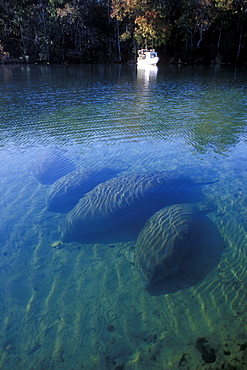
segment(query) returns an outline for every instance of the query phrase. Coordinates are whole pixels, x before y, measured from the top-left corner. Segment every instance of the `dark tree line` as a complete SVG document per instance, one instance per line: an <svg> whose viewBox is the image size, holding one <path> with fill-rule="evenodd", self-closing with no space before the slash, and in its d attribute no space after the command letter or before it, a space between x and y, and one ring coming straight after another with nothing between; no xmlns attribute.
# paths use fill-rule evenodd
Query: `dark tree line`
<svg viewBox="0 0 247 370"><path fill-rule="evenodd" d="M136 49L143 47L156 47L164 62L201 63L247 63L247 57L246 33L247 29L247 0L75 0L0 0L0 62L54 62L74 63L87 62L125 62L134 58Z"/></svg>

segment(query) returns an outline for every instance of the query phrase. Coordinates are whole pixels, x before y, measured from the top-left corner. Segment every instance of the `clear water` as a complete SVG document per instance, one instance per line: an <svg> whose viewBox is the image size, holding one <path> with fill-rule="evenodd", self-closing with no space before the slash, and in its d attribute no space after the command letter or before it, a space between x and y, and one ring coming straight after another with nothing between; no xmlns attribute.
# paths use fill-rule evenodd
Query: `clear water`
<svg viewBox="0 0 247 370"><path fill-rule="evenodd" d="M111 66L90 65L77 67L49 66L0 66L0 126L1 130L0 167L1 238L0 251L0 369L9 369L224 369L229 368L242 369L247 367L247 277L246 231L247 227L247 164L246 130L247 124L247 70L228 67L170 67L160 66L158 70L136 70L136 66ZM206 198L217 207L207 216L209 221L208 232L204 230L205 246L188 265L193 278L184 289L176 289L172 292L148 292L133 261L135 240L110 244L99 242L94 244L76 243L65 243L62 248L54 246L60 237L60 224L67 215L46 211L45 197L50 185L42 185L33 175L33 163L54 150L62 152L79 167L117 163L123 165L123 173L159 170L175 170L180 167L195 168L200 179L206 174L217 174L218 181L203 188ZM207 255L207 250L211 245L213 252L223 240L224 250L215 258ZM171 278L167 285L174 284Z"/></svg>

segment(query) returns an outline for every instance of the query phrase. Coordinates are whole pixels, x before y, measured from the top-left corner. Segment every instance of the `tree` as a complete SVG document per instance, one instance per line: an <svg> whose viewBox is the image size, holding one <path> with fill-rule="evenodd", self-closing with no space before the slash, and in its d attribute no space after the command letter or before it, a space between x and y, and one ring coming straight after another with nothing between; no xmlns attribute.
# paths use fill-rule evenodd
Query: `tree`
<svg viewBox="0 0 247 370"><path fill-rule="evenodd" d="M166 19L166 17L159 3L146 0L112 0L112 11L111 16L125 24L125 30L120 37L126 39L128 35L130 39L133 35L139 46L140 47L145 47L164 45L170 34L169 23Z"/></svg>
<svg viewBox="0 0 247 370"><path fill-rule="evenodd" d="M107 61L123 61L128 60L133 49L140 47L159 47L159 52L165 51L168 57L176 61L180 58L187 62L218 60L229 62L245 63L247 52L246 48L247 22L247 0L78 0L0 0L0 23L1 57L5 62L9 60L32 62L78 62ZM221 57L216 58L217 54Z"/></svg>

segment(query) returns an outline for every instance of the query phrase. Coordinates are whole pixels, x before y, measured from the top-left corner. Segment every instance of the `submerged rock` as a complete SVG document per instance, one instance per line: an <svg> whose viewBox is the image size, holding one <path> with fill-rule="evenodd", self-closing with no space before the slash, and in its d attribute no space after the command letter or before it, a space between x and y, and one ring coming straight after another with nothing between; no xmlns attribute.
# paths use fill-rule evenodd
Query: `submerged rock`
<svg viewBox="0 0 247 370"><path fill-rule="evenodd" d="M162 209L157 212L149 219L140 233L136 243L136 264L141 269L150 285L168 276L174 276L178 273L179 266L183 258L195 239L198 233L198 224L199 210L194 204L176 204Z"/></svg>
<svg viewBox="0 0 247 370"><path fill-rule="evenodd" d="M46 200L47 208L49 211L65 213L71 210L78 202L81 197L82 197L100 183L101 183L117 175L120 170L108 167L104 167L97 169L81 169L71 172L55 181L48 191L47 193Z"/></svg>
<svg viewBox="0 0 247 370"><path fill-rule="evenodd" d="M189 176L181 175L173 171L155 171L123 175L100 184L81 198L79 202L68 214L62 228L62 240L67 241L83 241L85 236L91 235L93 238L96 234L109 233L118 229L119 239L122 240L120 235L121 231L125 231L129 228L135 231L136 237L148 218L163 207L177 203L192 202L200 199L202 195L200 184L196 184Z"/></svg>
<svg viewBox="0 0 247 370"><path fill-rule="evenodd" d="M216 360L216 354L214 348L210 346L210 345L205 337L200 337L198 338L197 338L195 347L201 354L202 358L205 363L214 363Z"/></svg>
<svg viewBox="0 0 247 370"><path fill-rule="evenodd" d="M57 249L61 249L65 246L64 245L61 241L57 241L53 243L52 243L51 247Z"/></svg>

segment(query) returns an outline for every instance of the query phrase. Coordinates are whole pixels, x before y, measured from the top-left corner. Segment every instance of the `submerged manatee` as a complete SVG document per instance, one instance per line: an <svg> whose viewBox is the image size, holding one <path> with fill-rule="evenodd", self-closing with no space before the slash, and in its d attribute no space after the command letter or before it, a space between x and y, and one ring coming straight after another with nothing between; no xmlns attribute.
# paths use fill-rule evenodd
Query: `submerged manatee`
<svg viewBox="0 0 247 370"><path fill-rule="evenodd" d="M56 180L74 170L75 170L75 166L70 159L68 159L65 155L60 152L53 151L40 156L37 160L33 165L33 169L32 172L34 176L39 180L41 184L45 184L49 185L54 183Z"/></svg>
<svg viewBox="0 0 247 370"><path fill-rule="evenodd" d="M135 260L137 266L141 269L150 285L168 276L176 276L180 263L198 235L199 215L199 210L195 205L189 204L176 204L164 208L155 213L146 223L139 235L136 243Z"/></svg>
<svg viewBox="0 0 247 370"><path fill-rule="evenodd" d="M107 167L96 169L81 169L71 172L57 180L50 188L47 193L46 200L47 208L49 211L65 213L71 210L85 194L91 190L100 183L101 183L115 176L119 173L119 170L113 168Z"/></svg>
<svg viewBox="0 0 247 370"><path fill-rule="evenodd" d="M62 234L61 236L64 241L83 241L83 237L90 234L92 235L109 232L118 226L125 228L136 226L137 235L149 217L157 211L165 206L177 203L191 202L199 199L202 194L200 185L193 182L190 177L178 174L174 171L155 171L153 172L148 172L124 175L109 180L100 184L86 194L72 210L68 214L62 228Z"/></svg>

